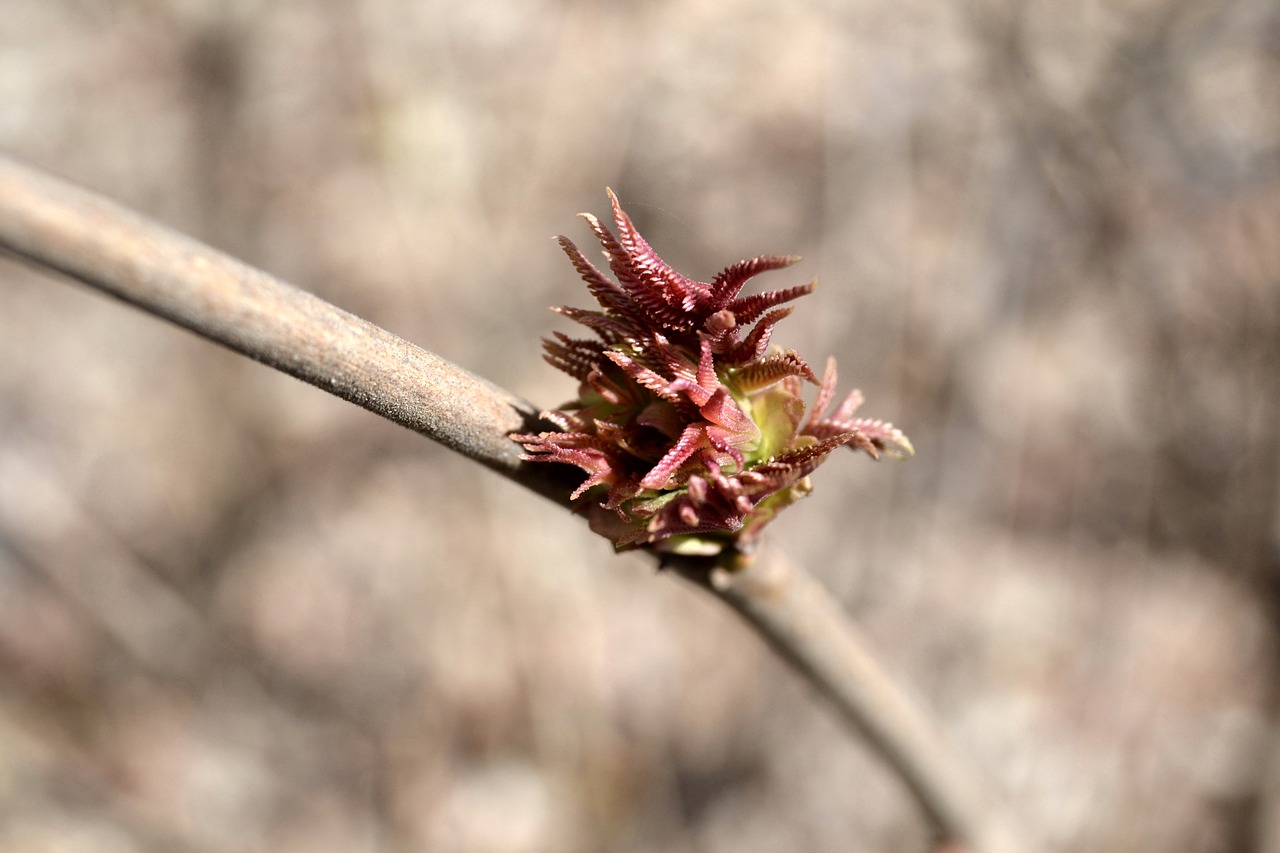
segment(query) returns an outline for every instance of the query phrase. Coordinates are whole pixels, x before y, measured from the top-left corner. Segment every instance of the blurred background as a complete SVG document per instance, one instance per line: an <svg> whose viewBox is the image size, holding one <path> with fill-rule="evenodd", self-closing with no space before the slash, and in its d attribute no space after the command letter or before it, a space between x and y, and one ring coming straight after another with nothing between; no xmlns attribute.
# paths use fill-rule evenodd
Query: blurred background
<svg viewBox="0 0 1280 853"><path fill-rule="evenodd" d="M1275 739L1280 510L1280 7L1268 0L1116 0L1112 2L577 2L6 0L0 39L0 148L97 190L295 283L547 407L573 396L572 382L540 361L539 337L570 326L546 307L588 301L551 235L591 243L577 211L606 212L605 185L614 187L647 237L676 268L703 280L734 260L762 253L802 253L806 262L761 284L821 283L774 338L867 392L865 412L905 428L919 454L902 465L841 454L817 473L814 495L771 528L773 542L835 589L895 674L935 713L949 738L1052 851L1280 851L1280 752ZM0 259L0 851L822 851L928 849L926 825L897 780L730 614L637 556L617 557L578 520L413 434L89 290Z"/></svg>

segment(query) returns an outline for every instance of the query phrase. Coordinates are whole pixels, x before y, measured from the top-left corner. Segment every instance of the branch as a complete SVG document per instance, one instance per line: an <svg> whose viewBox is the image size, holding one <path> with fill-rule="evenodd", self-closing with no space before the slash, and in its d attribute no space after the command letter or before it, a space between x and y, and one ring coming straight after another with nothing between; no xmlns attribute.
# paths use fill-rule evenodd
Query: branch
<svg viewBox="0 0 1280 853"><path fill-rule="evenodd" d="M195 240L172 231L92 193L0 155L0 247L36 265L62 273L424 435L563 505L573 485L551 466L523 463L520 448L506 436L513 431L534 432L555 428L541 421L534 406L420 347Z"/></svg>
<svg viewBox="0 0 1280 853"><path fill-rule="evenodd" d="M806 572L775 552L732 571L701 561L676 558L667 566L718 597L756 630L772 648L833 704L841 717L868 741L900 775L938 830L950 841L961 843L966 849L988 853L1011 853L1029 848L1017 842L1011 820L1003 819L971 773L948 748L929 719L893 682L874 656L871 647L828 590Z"/></svg>
<svg viewBox="0 0 1280 853"><path fill-rule="evenodd" d="M420 433L565 506L575 480L554 466L526 464L508 434L555 428L539 422L534 406L405 340L192 239L165 228L99 196L0 156L0 248L40 267L58 271ZM688 560L672 564L678 573L709 591L737 612L824 695L905 780L942 836L977 853L1007 853L1027 848L1013 842L973 778L949 752L925 717L893 686L829 592L798 568L774 560L732 572Z"/></svg>

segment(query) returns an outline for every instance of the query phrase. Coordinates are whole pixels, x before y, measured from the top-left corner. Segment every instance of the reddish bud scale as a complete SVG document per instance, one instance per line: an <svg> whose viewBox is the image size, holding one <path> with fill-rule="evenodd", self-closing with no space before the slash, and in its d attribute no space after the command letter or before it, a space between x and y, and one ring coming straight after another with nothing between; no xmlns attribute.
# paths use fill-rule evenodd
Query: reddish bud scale
<svg viewBox="0 0 1280 853"><path fill-rule="evenodd" d="M742 297L746 281L760 273L789 266L799 258L766 255L732 264L708 282L697 282L671 269L641 236L610 191L617 237L594 217L582 214L602 246L615 284L566 237L557 238L601 310L553 309L593 331L599 340L575 339L561 333L545 343L546 361L580 381L579 398L544 416L562 431L511 436L525 447L527 460L575 465L588 475L572 496L595 529L621 550L641 547L676 553L717 554L726 549L747 551L776 512L810 492L808 475L838 447L846 444L875 458L882 452L898 457L912 453L910 441L888 422L853 417L863 398L855 389L828 418L836 382L835 360L829 360L820 384L801 355L769 345L773 329L793 309L777 307L814 291L814 283ZM808 419L801 392L805 380L820 386Z"/></svg>

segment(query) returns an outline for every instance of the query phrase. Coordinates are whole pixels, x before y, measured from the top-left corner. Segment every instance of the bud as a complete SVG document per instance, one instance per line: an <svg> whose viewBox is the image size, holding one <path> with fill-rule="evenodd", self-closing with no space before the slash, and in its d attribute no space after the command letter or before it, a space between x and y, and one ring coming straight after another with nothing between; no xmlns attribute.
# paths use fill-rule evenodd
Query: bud
<svg viewBox="0 0 1280 853"><path fill-rule="evenodd" d="M743 297L744 284L757 274L790 266L798 257L763 256L732 264L708 282L693 281L670 268L638 233L610 190L617 235L589 214L581 214L601 244L614 279L605 276L567 237L557 239L599 305L599 311L565 307L552 309L586 327L595 337L573 338L559 332L544 342L546 361L580 381L578 398L543 415L561 431L511 436L526 449L526 460L576 465L588 475L572 496L594 530L610 539L618 550L645 548L668 553L705 555L750 551L764 526L782 509L811 492L809 473L843 444L877 459L880 452L900 458L913 452L908 438L887 422L854 417L863 397L856 389L828 417L837 379L835 361L829 358L821 382L798 352L769 346L774 327L793 310L782 306L813 291L816 282ZM819 386L807 419L802 393L805 381Z"/></svg>

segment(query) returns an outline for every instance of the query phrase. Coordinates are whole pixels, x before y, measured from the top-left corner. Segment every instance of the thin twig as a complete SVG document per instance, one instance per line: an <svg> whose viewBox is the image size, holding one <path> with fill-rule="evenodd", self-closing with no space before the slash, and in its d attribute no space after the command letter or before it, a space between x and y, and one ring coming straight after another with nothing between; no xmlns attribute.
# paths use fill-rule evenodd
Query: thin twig
<svg viewBox="0 0 1280 853"><path fill-rule="evenodd" d="M971 773L946 746L932 721L892 681L860 632L828 590L813 577L778 553L766 553L731 571L706 561L674 559L667 566L717 596L757 631L782 658L803 675L835 706L841 717L857 731L896 769L939 831L950 841L959 842L972 851L1011 853L1027 849L1017 842L1011 821L1000 814Z"/></svg>
<svg viewBox="0 0 1280 853"><path fill-rule="evenodd" d="M509 433L541 430L535 407L414 344L185 236L173 232L97 195L0 156L0 248L36 265L61 272L416 431L563 505L572 484L551 466L525 464ZM692 561L676 562L673 568L729 605L838 708L840 712L902 776L941 835L977 853L1012 853L1023 849L974 779L947 749L925 716L891 683L831 594L802 570L773 559L732 572Z"/></svg>

